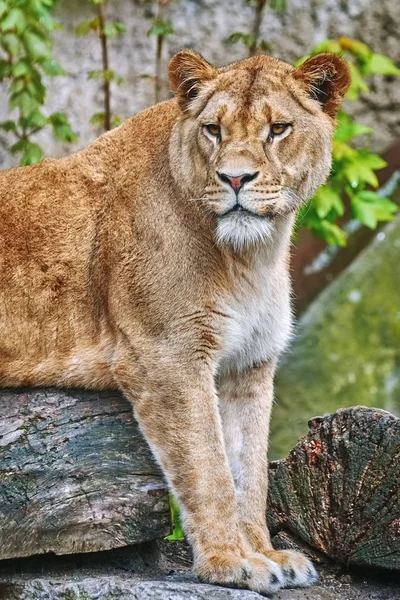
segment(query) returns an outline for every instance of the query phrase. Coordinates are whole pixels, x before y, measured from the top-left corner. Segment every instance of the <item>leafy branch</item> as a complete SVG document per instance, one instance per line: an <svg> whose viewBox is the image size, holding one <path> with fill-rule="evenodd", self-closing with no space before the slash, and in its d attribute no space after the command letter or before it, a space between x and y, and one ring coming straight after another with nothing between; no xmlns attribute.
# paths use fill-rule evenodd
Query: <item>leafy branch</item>
<svg viewBox="0 0 400 600"><path fill-rule="evenodd" d="M362 224L372 229L376 228L378 223L392 220L394 214L398 209L397 205L387 198L381 197L375 190L378 186L376 171L385 167L387 163L381 157L365 148L357 150L348 144L358 136L371 133L373 129L357 123L343 110L338 113L338 121L333 142L333 163L331 176L328 182L318 190L314 197L300 212L298 218L298 225L309 228L314 234L326 240L328 244L346 246L346 234L336 222L345 215L345 207L348 206L352 216ZM327 40L315 48L312 53L327 51L343 54L348 59L352 75L352 82L346 97L352 101L356 100L361 92L369 93L366 77L374 74L400 76L400 71L389 57L373 53L367 45L359 41L342 37L333 41ZM301 64L306 57L296 63Z"/></svg>
<svg viewBox="0 0 400 600"><path fill-rule="evenodd" d="M118 21L107 23L105 13L106 0L89 0L89 2L97 7L97 16L92 19L85 20L76 27L75 34L78 36L83 36L93 32L97 35L100 41L102 57L102 69L91 70L88 75L88 79L99 79L103 81L104 103L104 111L95 113L89 122L93 125L102 125L106 132L121 123L119 117L112 115L111 104L111 83L113 82L118 85L122 84L124 80L121 76L110 68L109 63L109 58L108 39L119 35L125 32L126 28L124 24Z"/></svg>
<svg viewBox="0 0 400 600"><path fill-rule="evenodd" d="M53 57L51 34L54 29L61 26L50 16L56 0L0 0L0 82L8 81L9 109L17 111L17 117L0 123L0 129L8 134L12 134L17 141L9 148L13 154L20 154L20 165L29 165L42 161L43 151L40 145L32 141L32 137L47 126L51 126L55 137L63 142L72 142L77 139L65 115L57 112L47 116L41 110L45 102L47 89L43 81L43 76L54 77L65 74L61 66Z"/></svg>
<svg viewBox="0 0 400 600"><path fill-rule="evenodd" d="M261 38L261 27L265 9L268 4L272 10L280 12L285 9L286 0L271 0L268 2L268 0L245 0L245 3L254 7L254 12L253 21L250 33L240 32L240 31L232 33L226 40L227 43L232 44L240 42L244 44L248 51L248 56L253 56L259 53L267 52L271 52L271 46L267 40Z"/></svg>

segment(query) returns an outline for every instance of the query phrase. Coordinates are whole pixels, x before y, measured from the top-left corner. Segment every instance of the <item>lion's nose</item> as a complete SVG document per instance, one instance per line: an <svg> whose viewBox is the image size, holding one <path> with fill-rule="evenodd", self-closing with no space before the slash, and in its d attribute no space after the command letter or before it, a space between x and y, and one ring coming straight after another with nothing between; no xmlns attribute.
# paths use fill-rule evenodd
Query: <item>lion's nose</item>
<svg viewBox="0 0 400 600"><path fill-rule="evenodd" d="M219 179L223 182L228 184L235 192L237 194L243 186L244 184L249 182L253 180L258 176L259 172L251 173L247 173L236 176L229 175L224 173L217 172Z"/></svg>

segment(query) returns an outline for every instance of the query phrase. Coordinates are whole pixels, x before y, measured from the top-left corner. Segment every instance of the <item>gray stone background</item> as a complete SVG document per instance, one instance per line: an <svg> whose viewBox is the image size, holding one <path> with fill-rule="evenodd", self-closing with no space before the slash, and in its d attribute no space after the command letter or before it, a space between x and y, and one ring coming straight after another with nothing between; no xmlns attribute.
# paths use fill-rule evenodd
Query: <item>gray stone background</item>
<svg viewBox="0 0 400 600"><path fill-rule="evenodd" d="M262 26L262 36L270 42L275 56L293 62L327 37L332 38L342 35L358 39L370 45L375 52L387 54L400 65L400 0L287 0L286 10L280 14L266 9ZM46 112L61 111L68 115L74 130L78 133L78 141L72 146L55 141L49 131L40 133L37 138L48 156L59 157L85 146L100 133L101 129L89 125L91 114L102 110L102 94L98 80L87 81L87 72L101 67L100 46L95 34L78 38L74 37L74 29L83 19L92 17L94 9L86 0L60 0L56 15L64 29L55 33L54 56L64 65L67 75L49 82ZM127 25L127 32L120 37L110 40L110 66L126 79L121 87L112 86L112 111L124 119L153 103L154 89L151 77L154 73L155 38L145 36L150 26L149 18L155 14L157 3L144 0L107 0L107 16L109 20L121 20ZM181 0L172 4L169 14L176 33L167 39L165 49L165 67L169 57L182 47L190 47L202 53L209 60L219 65L245 57L245 50L242 45L228 46L223 41L233 31L249 31L252 20L252 9L242 0ZM389 146L395 137L400 137L400 78L374 76L370 81L371 94L366 94L356 103L348 103L347 109L361 122L374 127L374 134L366 143L376 151L381 152ZM11 139L0 134L0 169L16 165L18 160L6 151ZM6 85L0 86L0 121L8 117Z"/></svg>

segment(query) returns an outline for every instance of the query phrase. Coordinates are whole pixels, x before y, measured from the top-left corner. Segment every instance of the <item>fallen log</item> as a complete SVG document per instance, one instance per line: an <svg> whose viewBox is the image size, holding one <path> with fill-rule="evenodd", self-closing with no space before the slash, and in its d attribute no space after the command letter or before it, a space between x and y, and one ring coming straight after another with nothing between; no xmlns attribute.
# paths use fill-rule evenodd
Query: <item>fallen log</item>
<svg viewBox="0 0 400 600"><path fill-rule="evenodd" d="M268 521L271 533L281 538L314 548L338 563L349 565L372 566L400 570L400 419L385 411L360 407L337 410L334 414L314 418L309 422L310 432L297 443L287 458L270 464Z"/></svg>
<svg viewBox="0 0 400 600"><path fill-rule="evenodd" d="M64 554L105 550L156 539L166 534L170 526L167 487L133 418L130 405L116 392L93 392L47 389L22 390L2 390L0 394L0 559L47 553ZM400 419L382 410L355 407L310 420L310 433L301 439L286 459L270 464L268 523L275 540L316 549L338 563L376 566L400 570Z"/></svg>
<svg viewBox="0 0 400 600"><path fill-rule="evenodd" d="M1 390L0 398L0 559L26 556L50 552L62 554L105 550L158 538L168 532L170 523L167 487L133 418L131 407L117 392L94 392L47 389L27 389L23 390Z"/></svg>

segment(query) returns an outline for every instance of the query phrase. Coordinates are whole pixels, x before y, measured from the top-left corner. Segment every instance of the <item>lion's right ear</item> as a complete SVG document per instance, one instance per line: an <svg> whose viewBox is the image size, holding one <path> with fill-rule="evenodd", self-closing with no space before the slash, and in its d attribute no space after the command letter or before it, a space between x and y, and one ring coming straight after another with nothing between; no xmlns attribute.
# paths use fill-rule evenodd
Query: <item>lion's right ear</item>
<svg viewBox="0 0 400 600"><path fill-rule="evenodd" d="M190 102L197 96L203 83L214 78L217 72L215 68L209 63L199 54L190 50L184 50L174 55L169 64L169 79L172 92L177 96L178 102L182 110L185 110Z"/></svg>

